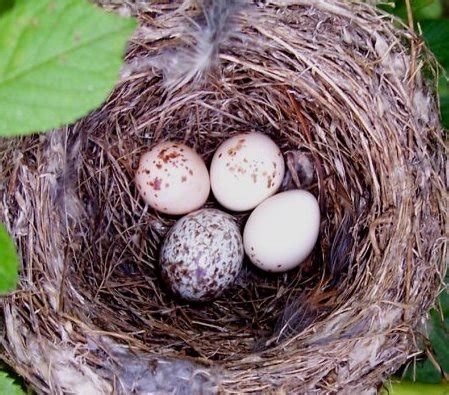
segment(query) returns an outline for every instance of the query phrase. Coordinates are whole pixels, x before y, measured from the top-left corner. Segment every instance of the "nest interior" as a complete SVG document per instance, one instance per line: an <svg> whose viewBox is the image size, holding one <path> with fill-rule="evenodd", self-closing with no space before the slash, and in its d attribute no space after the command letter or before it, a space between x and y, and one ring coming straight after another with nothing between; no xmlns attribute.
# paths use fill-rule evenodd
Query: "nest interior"
<svg viewBox="0 0 449 395"><path fill-rule="evenodd" d="M130 4L121 9L138 13L141 24L130 44L120 83L102 107L74 125L42 136L2 141L1 216L17 240L24 261L20 291L2 301L3 321L3 357L41 391L110 393L165 391L195 393L211 391L250 392L278 389L289 391L334 391L371 388L402 364L415 349L412 331L435 298L444 268L445 247L444 224L445 157L436 99L422 76L438 70L419 38L369 5L339 1L291 1L264 4L225 2L229 11L206 2L156 2L151 5ZM157 214L139 199L133 180L140 154L157 142L175 138L196 148L208 163L216 147L227 137L246 130L268 133L284 150L288 171L282 189L305 188L319 198L322 218L319 242L310 258L298 269L282 275L263 274L247 263L235 285L216 301L197 306L174 299L159 280L158 250L165 233L177 219ZM218 208L212 197L206 205ZM246 214L237 217L243 225Z"/></svg>

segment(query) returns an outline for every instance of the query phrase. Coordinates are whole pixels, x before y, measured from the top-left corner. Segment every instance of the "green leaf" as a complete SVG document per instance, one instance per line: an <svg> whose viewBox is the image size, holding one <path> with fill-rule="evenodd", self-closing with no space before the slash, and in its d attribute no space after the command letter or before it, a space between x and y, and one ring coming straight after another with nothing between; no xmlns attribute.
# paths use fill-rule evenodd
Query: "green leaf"
<svg viewBox="0 0 449 395"><path fill-rule="evenodd" d="M438 0L411 0L411 7L414 19L414 20L429 19L436 19L441 17L443 12L443 8L441 2ZM405 20L408 18L407 12L407 8L405 0L396 0L394 3L394 8L386 6L380 7L396 15Z"/></svg>
<svg viewBox="0 0 449 395"><path fill-rule="evenodd" d="M421 8L414 13L415 22L416 20L431 19L440 19L443 13L443 7L440 1L433 1L432 3L426 6Z"/></svg>
<svg viewBox="0 0 449 395"><path fill-rule="evenodd" d="M4 13L12 8L14 4L14 0L0 0L0 15Z"/></svg>
<svg viewBox="0 0 449 395"><path fill-rule="evenodd" d="M403 374L403 379L407 381L414 381L423 383L436 384L440 383L442 377L441 373L428 358L417 362L415 367L412 363L409 365L404 375Z"/></svg>
<svg viewBox="0 0 449 395"><path fill-rule="evenodd" d="M8 376L7 373L3 372L0 371L0 394L3 395L24 395L25 393L22 389L20 385L15 383L13 379Z"/></svg>
<svg viewBox="0 0 449 395"><path fill-rule="evenodd" d="M15 289L18 281L18 271L19 263L15 247L13 242L6 231L3 225L0 223L0 294L4 293L9 292Z"/></svg>
<svg viewBox="0 0 449 395"><path fill-rule="evenodd" d="M443 127L449 131L449 68L446 72L447 76L443 75L440 77L438 89L439 89L440 101L442 121ZM445 279L445 283L449 286L449 275L447 275ZM449 42L449 37L448 40Z"/></svg>
<svg viewBox="0 0 449 395"><path fill-rule="evenodd" d="M115 14L106 12L84 0L16 0L14 8L0 17L0 135L8 136L41 131L72 122L100 105L111 91L118 76L126 43L136 26L136 20L122 18Z"/></svg>
<svg viewBox="0 0 449 395"><path fill-rule="evenodd" d="M432 310L430 314L430 319L428 323L428 337L430 341L432 346L433 352L437 361L445 373L449 373L449 317L442 319L441 314L435 310Z"/></svg>
<svg viewBox="0 0 449 395"><path fill-rule="evenodd" d="M409 382L405 381L399 382L393 381L393 382L386 384L384 388L379 391L380 395L449 395L449 385L445 383L437 384L426 384Z"/></svg>
<svg viewBox="0 0 449 395"><path fill-rule="evenodd" d="M429 47L436 56L438 60L445 68L449 68L449 19L442 19L438 20L424 20L420 22L421 28L422 28L423 36Z"/></svg>
<svg viewBox="0 0 449 395"><path fill-rule="evenodd" d="M447 287L449 287L449 285L446 281L446 288L441 294L439 300L441 311L446 320L447 319L449 318L449 292Z"/></svg>
<svg viewBox="0 0 449 395"><path fill-rule="evenodd" d="M444 128L449 130L449 94L445 94L447 95L441 95L440 99L441 109L441 113L443 126Z"/></svg>

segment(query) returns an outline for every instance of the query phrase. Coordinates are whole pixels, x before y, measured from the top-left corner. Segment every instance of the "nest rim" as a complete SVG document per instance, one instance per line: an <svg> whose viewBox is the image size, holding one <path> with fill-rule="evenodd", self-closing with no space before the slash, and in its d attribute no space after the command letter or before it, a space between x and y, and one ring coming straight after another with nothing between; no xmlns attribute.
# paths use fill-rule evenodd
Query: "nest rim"
<svg viewBox="0 0 449 395"><path fill-rule="evenodd" d="M140 13L142 25L130 48L123 79L104 106L75 125L44 136L5 142L4 155L14 164L3 169L12 186L22 183L21 197L1 190L3 218L18 240L24 258L42 267L34 274L28 266L31 285L22 281L22 289L2 302L6 336L2 340L6 358L40 389L53 380L63 388L62 379L50 374L43 385L29 364L33 356L23 357L19 351L25 333L42 332L56 350L60 331L86 352L83 362L106 388L114 376L127 385L124 370L97 361L98 349L121 362L126 358L116 350L126 345L135 358L189 361L200 369L220 390L250 392L276 387L294 390L311 386L326 391L347 388L366 388L401 365L413 348L411 330L436 297L444 269L445 244L444 227L444 151L436 101L418 70L436 67L423 47L413 47L412 57L404 54L404 45L393 36L399 33L403 40L418 40L410 31L393 28L389 19L369 6L334 0L327 5L291 1L289 6L271 5L261 11L266 23L255 27L252 19L244 17L242 30L252 37L251 44L269 47L257 55L241 37L231 39L220 48L220 74L213 70L204 85L188 84L166 95L161 74L145 57L181 43L173 25L183 17L175 7L169 17ZM249 269L248 278L231 290L204 311L204 307L180 305L158 285L156 256L163 235L174 220L149 211L138 197L132 181L139 154L151 144L175 137L197 149L208 160L220 141L250 127L268 133L295 160L308 160L315 165L315 175L306 187L318 197L325 218L321 229L321 244L315 254L313 282L307 290L308 272L302 267L280 279ZM42 203L37 192L51 198L42 211L52 213L55 205L65 216L54 213L49 217L58 224L55 245L30 252L27 243L38 246L51 239L49 223L38 239L26 227L20 213L36 224L43 220L29 213ZM353 28L352 43L347 36L329 47L314 39L311 26L318 26L317 14L329 32ZM265 326L251 327L251 313L265 313L278 312ZM226 338L222 327L210 328L210 322L221 319L239 323ZM136 291L119 291L138 272L146 283ZM305 26L288 42L284 41L300 17ZM48 309L55 323L43 324L38 311ZM54 174L53 180L36 183L34 173ZM369 41L360 21L375 29L377 36ZM322 69L315 67L311 47L320 55ZM349 94L352 83L362 91L360 99ZM107 211L102 227L90 220ZM248 284L253 285L246 305L236 303L245 298ZM240 332L241 322L248 326L250 341ZM291 79L293 65L302 71L295 81ZM256 303L261 293L274 305ZM121 253L129 254L125 262L113 262ZM144 270L136 272L131 260L139 261ZM219 344L226 357L214 359ZM141 334L146 324L152 330L148 338ZM103 283L113 288L100 297ZM345 61L338 62L331 52L335 50ZM395 73L388 65L389 61L402 71ZM118 275L113 265L126 266ZM108 373L97 373L96 366L102 366ZM155 37L171 32L172 39ZM199 10L193 6L188 12L196 16ZM295 60L286 59L285 51L290 51ZM60 296L55 295L55 284L60 284ZM26 323L26 330L17 330L19 323ZM94 352L85 344L97 343ZM348 256L357 262L346 266ZM366 341L368 353L359 350ZM109 336L117 346L102 339ZM308 34L309 42L298 44ZM218 207L212 200L206 207ZM130 319L124 307L133 311ZM35 286L41 281L48 289ZM392 107L399 115L388 114ZM352 69L357 77L347 77ZM258 339L268 344L257 346ZM342 51L351 48L351 56ZM420 106L427 102L427 112ZM264 295L263 286L271 289Z"/></svg>

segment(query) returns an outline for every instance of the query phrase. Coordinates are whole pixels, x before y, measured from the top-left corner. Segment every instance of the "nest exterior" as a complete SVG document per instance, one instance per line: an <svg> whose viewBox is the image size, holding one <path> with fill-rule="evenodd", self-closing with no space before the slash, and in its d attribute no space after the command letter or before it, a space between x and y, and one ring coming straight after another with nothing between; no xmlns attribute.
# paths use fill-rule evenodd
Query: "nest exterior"
<svg viewBox="0 0 449 395"><path fill-rule="evenodd" d="M373 389L416 353L418 343L413 334L439 291L446 258L446 156L435 94L422 75L435 75L437 67L419 37L370 5L336 0L279 0L262 3L248 2L232 18L233 30L214 49L214 61L201 76L182 74L173 62L195 52L199 35L189 30L204 23L204 9L194 1L111 4L102 5L138 14L141 24L131 42L120 82L103 107L73 125L44 135L1 141L0 218L14 236L24 262L19 290L2 301L1 355L41 393L122 394L279 393L359 393ZM290 174L282 188L302 187L319 198L322 213L321 238L309 261L296 271L280 276L264 275L247 265L233 288L215 302L200 306L174 300L159 282L157 252L162 238L174 221L149 209L138 196L132 179L140 153L156 142L171 138L188 142L209 160L217 145L233 133L252 130L266 132L284 149Z"/></svg>

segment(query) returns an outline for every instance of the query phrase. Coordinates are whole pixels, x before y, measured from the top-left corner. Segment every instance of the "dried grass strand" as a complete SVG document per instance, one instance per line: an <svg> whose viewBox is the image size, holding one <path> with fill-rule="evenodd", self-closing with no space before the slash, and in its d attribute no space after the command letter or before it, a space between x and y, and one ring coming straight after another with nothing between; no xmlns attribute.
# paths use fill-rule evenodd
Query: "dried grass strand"
<svg viewBox="0 0 449 395"><path fill-rule="evenodd" d="M202 7L194 0L171 2L99 2L122 13L137 13L142 24L131 41L121 81L103 106L74 125L44 135L0 141L0 218L15 237L24 263L19 291L0 302L4 323L0 340L2 356L41 393L247 393L256 392L313 393L360 392L373 388L417 352L413 332L433 302L441 283L447 259L447 159L434 91L422 76L439 70L417 35L370 5L334 0L277 0L261 5L252 1L232 18L238 32L221 41L215 57L201 73L167 89L164 64L154 60L196 46L194 35L188 43L179 36L192 21L203 22ZM260 130L273 137L286 155L289 170L282 188L304 187L319 197L323 217L319 244L310 259L297 270L281 276L265 275L247 264L235 286L221 298L203 307L174 301L159 281L157 253L162 238L174 221L149 209L139 198L132 182L139 155L150 145L169 138L188 142L209 161L217 145L234 132ZM245 215L236 218L243 224Z"/></svg>

